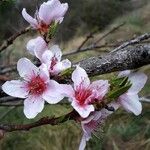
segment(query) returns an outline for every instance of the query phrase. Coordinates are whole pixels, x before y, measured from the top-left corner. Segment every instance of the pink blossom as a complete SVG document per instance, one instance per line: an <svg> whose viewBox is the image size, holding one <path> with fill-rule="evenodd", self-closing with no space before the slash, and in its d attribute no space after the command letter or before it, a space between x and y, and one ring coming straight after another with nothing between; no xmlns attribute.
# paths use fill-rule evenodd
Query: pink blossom
<svg viewBox="0 0 150 150"><path fill-rule="evenodd" d="M143 73L136 72L134 73L130 73L130 71L124 71L119 74L120 77L127 76L130 81L132 84L132 85L128 91L124 94L119 97L118 100L122 107L129 112L133 112L136 116L137 115L141 114L142 110L142 105L140 101L139 102L139 98L138 94L144 86L147 80L147 76Z"/></svg>
<svg viewBox="0 0 150 150"><path fill-rule="evenodd" d="M48 49L48 45L47 44L42 37L38 36L40 37L38 37L34 39L32 39L28 42L26 47L30 54L34 55L35 56L40 60L41 60L43 53Z"/></svg>
<svg viewBox="0 0 150 150"><path fill-rule="evenodd" d="M104 108L100 111L97 111L93 112L90 116L83 121L81 123L82 128L83 132L83 135L80 143L79 150L84 150L86 146L86 142L90 140L92 134L94 134L102 125L108 116L112 114L115 111L108 111L108 110ZM115 108L113 109L116 110L120 107L119 106L118 104L113 102L114 103L111 103L107 106L111 107Z"/></svg>
<svg viewBox="0 0 150 150"><path fill-rule="evenodd" d="M36 29L43 33L47 33L50 25L52 25L50 24L54 22L59 23L61 23L63 20L65 14L68 9L68 4L66 3L60 3L60 1L58 0L48 0L48 1L43 3L40 7L38 12L36 13L35 18L34 18L27 13L25 7L22 11L22 14L25 20L30 23L31 26Z"/></svg>
<svg viewBox="0 0 150 150"><path fill-rule="evenodd" d="M43 54L41 59L42 63L46 64L48 68L50 74L52 75L56 75L62 71L63 71L71 67L71 62L67 59L61 61L62 54L61 50L58 45L55 45L51 47L50 50L46 50Z"/></svg>
<svg viewBox="0 0 150 150"><path fill-rule="evenodd" d="M21 98L25 98L24 103L24 114L25 114L27 118L33 118L39 113L43 110L45 101L51 104L53 104L57 103L64 98L64 96L62 92L61 92L63 88L63 85L59 84L55 81L54 80L50 80L48 71L46 66L42 68L43 69L36 67L33 63L32 65L31 61L25 58L23 58L19 60L17 64L17 69L19 73L19 75L24 79L22 80L14 80L5 82L2 86L3 91L9 95L15 97Z"/></svg>
<svg viewBox="0 0 150 150"><path fill-rule="evenodd" d="M37 37L37 38L30 40L27 44L27 49L31 54L36 56L41 62L41 63L46 64L46 65L48 69L50 74L52 75L56 75L62 71L63 71L71 67L71 62L67 59L61 61L62 54L61 50L58 45L56 45L52 46L48 51L48 46L47 44L42 37ZM41 68L43 66L42 64Z"/></svg>
<svg viewBox="0 0 150 150"><path fill-rule="evenodd" d="M107 92L109 88L109 85L107 80L101 80L95 81L90 84L90 81L86 72L84 69L78 66L77 66L75 70L73 71L72 75L72 79L74 83L74 89L72 88L66 89L67 93L66 93L70 99L68 99L72 102L71 104L75 110L79 113L81 117L85 118L89 116L90 113L94 111L94 108L93 103L97 102L98 101L102 101L103 98Z"/></svg>

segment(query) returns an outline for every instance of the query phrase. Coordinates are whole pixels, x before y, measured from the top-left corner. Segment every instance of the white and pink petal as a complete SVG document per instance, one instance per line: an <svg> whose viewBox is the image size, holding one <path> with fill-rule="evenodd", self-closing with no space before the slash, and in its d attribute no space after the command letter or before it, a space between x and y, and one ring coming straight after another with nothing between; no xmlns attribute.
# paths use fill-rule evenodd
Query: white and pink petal
<svg viewBox="0 0 150 150"><path fill-rule="evenodd" d="M64 98L63 91L62 92L63 88L60 84L53 80L50 80L47 86L47 90L44 92L42 96L44 100L45 99L48 103L53 104L55 104L59 102Z"/></svg>
<svg viewBox="0 0 150 150"><path fill-rule="evenodd" d="M18 80L13 80L5 82L2 86L2 90L9 95L15 97L22 98L26 98L28 94L28 90L26 86L26 83L22 81Z"/></svg>
<svg viewBox="0 0 150 150"><path fill-rule="evenodd" d="M27 22L31 24L30 25L34 28L37 28L38 27L38 23L36 19L31 16L27 13L25 8L23 8L22 13L22 15Z"/></svg>
<svg viewBox="0 0 150 150"><path fill-rule="evenodd" d="M142 105L140 101L139 102L139 98L137 94L131 94L127 93L122 95L119 97L119 102L120 104L126 111L134 113L136 115L137 115L141 114L142 110Z"/></svg>
<svg viewBox="0 0 150 150"><path fill-rule="evenodd" d="M109 85L108 80L100 80L92 82L91 86L90 84L90 89L94 90L95 94L95 98L99 100L100 100L105 96L109 89L110 83Z"/></svg>
<svg viewBox="0 0 150 150"><path fill-rule="evenodd" d="M136 94L141 91L141 90L144 86L147 80L147 77L144 73L137 72L129 74L129 77L128 75L130 82L131 80L132 85L130 89L129 88L128 93L135 93Z"/></svg>
<svg viewBox="0 0 150 150"><path fill-rule="evenodd" d="M57 74L71 67L71 62L67 59L66 59L62 61L57 63L56 64L53 68L52 72L54 73L52 74Z"/></svg>
<svg viewBox="0 0 150 150"><path fill-rule="evenodd" d="M52 59L54 56L54 54L49 50L47 50L43 53L41 61L46 64L48 68L50 68L52 60Z"/></svg>
<svg viewBox="0 0 150 150"><path fill-rule="evenodd" d="M59 46L57 45L53 45L50 49L50 50L54 55L57 60L57 61L61 61L62 53L62 52Z"/></svg>
<svg viewBox="0 0 150 150"><path fill-rule="evenodd" d="M81 106L75 101L77 100L73 100L71 104L73 108L77 111L82 118L87 118L88 117L90 113L94 111L94 106L93 105L89 105Z"/></svg>
<svg viewBox="0 0 150 150"><path fill-rule="evenodd" d="M30 80L32 77L32 76L37 75L38 75L39 71L39 68L34 65L29 59L25 58L21 58L21 60L20 58L17 64L17 69L18 71L20 76L26 80Z"/></svg>
<svg viewBox="0 0 150 150"><path fill-rule="evenodd" d="M66 4L61 4L59 0L49 0L48 2L44 2L40 7L39 12L39 18L48 25L53 21L58 20L58 18L63 17L66 12L68 8L68 4L64 3Z"/></svg>
<svg viewBox="0 0 150 150"><path fill-rule="evenodd" d="M72 79L74 83L74 87L75 89L82 85L82 87L84 87L86 88L90 85L90 81L87 74L85 70L79 66L78 65L74 71L73 71L72 75Z"/></svg>
<svg viewBox="0 0 150 150"><path fill-rule="evenodd" d="M28 42L26 47L30 54L31 53L33 55L34 55L39 59L41 60L42 58L43 53L48 49L47 43L45 41L42 37L38 36L37 38L33 39L32 39Z"/></svg>
<svg viewBox="0 0 150 150"><path fill-rule="evenodd" d="M25 116L29 119L31 119L37 116L37 114L41 112L43 110L44 106L44 99L42 97L38 96L39 97L29 96L28 98L24 100L24 112Z"/></svg>

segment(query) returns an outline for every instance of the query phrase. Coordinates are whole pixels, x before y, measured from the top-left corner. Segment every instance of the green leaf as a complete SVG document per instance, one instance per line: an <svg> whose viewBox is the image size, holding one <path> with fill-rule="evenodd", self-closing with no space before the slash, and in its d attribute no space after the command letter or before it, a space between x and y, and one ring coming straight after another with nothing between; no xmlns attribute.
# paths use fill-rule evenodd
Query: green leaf
<svg viewBox="0 0 150 150"><path fill-rule="evenodd" d="M50 39L55 35L58 25L58 23L54 22L53 22L50 27L48 33L48 38Z"/></svg>
<svg viewBox="0 0 150 150"><path fill-rule="evenodd" d="M74 68L69 68L65 70L60 73L59 75L64 77L65 76L70 76L74 70Z"/></svg>
<svg viewBox="0 0 150 150"><path fill-rule="evenodd" d="M112 99L116 99L117 98L126 92L127 92L127 91L132 85L129 80L127 83L127 85L121 87L113 91L112 91L108 94L108 98Z"/></svg>
<svg viewBox="0 0 150 150"><path fill-rule="evenodd" d="M120 78L116 77L118 78L112 78L114 79L110 80L111 85L114 86L119 86L122 81L123 81L125 77L118 77Z"/></svg>
<svg viewBox="0 0 150 150"><path fill-rule="evenodd" d="M126 85L128 81L128 77L124 77L122 81L119 85L122 86Z"/></svg>

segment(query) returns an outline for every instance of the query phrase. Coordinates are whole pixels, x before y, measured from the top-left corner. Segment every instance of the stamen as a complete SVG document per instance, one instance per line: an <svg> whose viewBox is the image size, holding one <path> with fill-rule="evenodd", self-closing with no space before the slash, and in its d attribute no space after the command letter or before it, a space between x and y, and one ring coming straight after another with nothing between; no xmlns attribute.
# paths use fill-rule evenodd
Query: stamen
<svg viewBox="0 0 150 150"><path fill-rule="evenodd" d="M58 60L55 56L52 58L50 69L53 70L54 66L57 64Z"/></svg>
<svg viewBox="0 0 150 150"><path fill-rule="evenodd" d="M34 95L38 95L42 94L45 90L46 88L46 84L43 79L39 76L36 76L32 78L31 81L28 82L27 86L29 90L30 94Z"/></svg>

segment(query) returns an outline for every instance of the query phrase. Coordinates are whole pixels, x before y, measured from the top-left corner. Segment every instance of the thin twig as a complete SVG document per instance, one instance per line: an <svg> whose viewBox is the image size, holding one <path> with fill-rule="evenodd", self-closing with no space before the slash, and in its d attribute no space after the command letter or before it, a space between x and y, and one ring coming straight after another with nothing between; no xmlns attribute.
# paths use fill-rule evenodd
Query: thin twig
<svg viewBox="0 0 150 150"><path fill-rule="evenodd" d="M91 45L89 46L90 48L93 44L93 47L97 47L97 44L103 39L112 33L117 30L124 25L125 25L125 22L122 23L113 28L109 31L106 33L95 42ZM98 32L96 31L98 30L94 31L88 34L85 39L80 45L77 49L77 51L82 51L82 49L81 49L89 39L93 38L94 34Z"/></svg>
<svg viewBox="0 0 150 150"><path fill-rule="evenodd" d="M140 100L141 102L150 103L150 96L145 96L147 97L141 97Z"/></svg>
<svg viewBox="0 0 150 150"><path fill-rule="evenodd" d="M88 51L89 51L93 50L91 51L98 49L109 47L113 47L117 45L109 44L111 45L107 44L109 45L105 44L103 45L96 45L98 46L94 45L91 45L84 48L81 48L80 51L78 49L74 50L70 51L72 52L64 53L63 57L68 57L68 56L80 53ZM106 52L104 53L109 52L111 51L106 50L102 50L99 52Z"/></svg>
<svg viewBox="0 0 150 150"><path fill-rule="evenodd" d="M125 25L126 22L124 22L120 24L113 28L109 31L106 33L95 42L92 44L96 45L97 44L109 35L117 30L121 27Z"/></svg>
<svg viewBox="0 0 150 150"><path fill-rule="evenodd" d="M81 49L89 39L93 38L93 35L97 32L95 31L94 31L90 33L86 36L85 40L80 44L80 45L77 49L79 52Z"/></svg>
<svg viewBox="0 0 150 150"><path fill-rule="evenodd" d="M12 44L13 44L13 41L18 37L26 33L30 30L30 27L26 27L28 28L23 29L19 32L9 38L5 41L4 41L0 47L0 52L1 52L6 49L6 48Z"/></svg>
<svg viewBox="0 0 150 150"><path fill-rule="evenodd" d="M140 36L134 39L124 43L112 51L110 52L115 52L124 48L130 45L137 44L144 40L146 40L150 38L150 33L146 33L146 34Z"/></svg>

